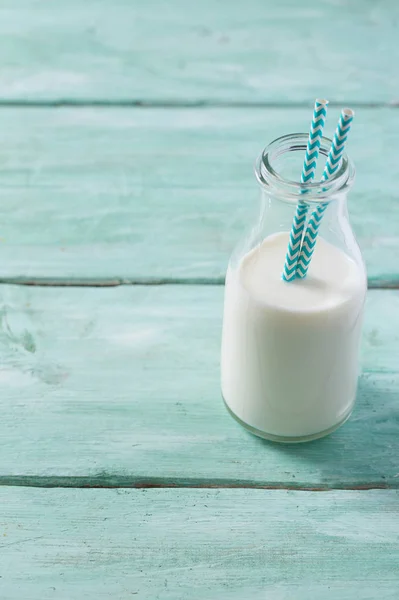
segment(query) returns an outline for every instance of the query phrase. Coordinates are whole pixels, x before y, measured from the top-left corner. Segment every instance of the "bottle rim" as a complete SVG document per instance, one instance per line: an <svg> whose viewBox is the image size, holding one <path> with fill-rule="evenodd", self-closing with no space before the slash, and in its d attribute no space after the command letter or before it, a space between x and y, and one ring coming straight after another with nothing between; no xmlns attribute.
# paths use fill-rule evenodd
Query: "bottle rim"
<svg viewBox="0 0 399 600"><path fill-rule="evenodd" d="M273 168L273 164L278 157L291 152L300 152L305 156L309 134L301 133L294 133L279 137L268 145L262 152L255 164L255 175L262 188L270 194L290 203L305 202L311 204L327 203L333 201L340 195L347 192L353 182L355 175L355 168L347 154L343 153L339 168L328 180L309 183L303 183L285 178ZM319 152L319 160L323 157L327 158L332 142L330 138L322 137Z"/></svg>

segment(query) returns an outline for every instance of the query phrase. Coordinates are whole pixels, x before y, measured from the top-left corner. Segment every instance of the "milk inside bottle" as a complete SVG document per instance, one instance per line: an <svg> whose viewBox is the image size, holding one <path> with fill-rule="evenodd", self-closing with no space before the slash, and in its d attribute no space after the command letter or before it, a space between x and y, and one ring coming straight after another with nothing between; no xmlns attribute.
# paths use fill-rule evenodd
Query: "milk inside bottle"
<svg viewBox="0 0 399 600"><path fill-rule="evenodd" d="M262 208L258 225L252 229L252 233L231 260L226 279L222 342L221 371L222 395L229 411L243 425L255 434L272 440L290 442L310 440L328 434L344 422L351 414L356 397L359 369L358 360L366 285L366 276L363 262L348 219L346 196L354 175L350 161L345 157L336 179L330 180L328 190L315 186L309 194L318 203L318 193L323 194L323 202L329 202L307 276L288 283L282 279L281 274L288 243L293 206L300 190L293 189L292 182L287 186L281 178L276 182L268 169L271 153L282 148L294 152L306 143L306 136L298 135L280 139L265 150L259 163L257 175L262 187ZM323 139L322 152L328 153L329 140Z"/></svg>

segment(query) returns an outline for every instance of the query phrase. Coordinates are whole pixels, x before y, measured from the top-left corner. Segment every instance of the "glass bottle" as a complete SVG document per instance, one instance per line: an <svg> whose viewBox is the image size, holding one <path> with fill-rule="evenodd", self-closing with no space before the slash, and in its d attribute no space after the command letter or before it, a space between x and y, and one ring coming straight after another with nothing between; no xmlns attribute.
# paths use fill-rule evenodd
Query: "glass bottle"
<svg viewBox="0 0 399 600"><path fill-rule="evenodd" d="M355 402L358 376L358 358L367 281L365 267L348 217L347 196L354 179L354 166L345 153L337 171L328 181L304 184L295 181L295 175L300 175L308 134L293 134L279 138L266 147L256 164L255 173L261 189L261 206L257 223L238 245L231 257L226 276L221 365L222 394L226 405L233 417L254 434L274 441L289 442L307 441L329 434L349 418ZM306 202L308 217L322 202L326 206L307 276L288 282L281 279L291 226L298 202ZM320 171L315 178L319 179L332 141L324 137L321 143L319 159Z"/></svg>

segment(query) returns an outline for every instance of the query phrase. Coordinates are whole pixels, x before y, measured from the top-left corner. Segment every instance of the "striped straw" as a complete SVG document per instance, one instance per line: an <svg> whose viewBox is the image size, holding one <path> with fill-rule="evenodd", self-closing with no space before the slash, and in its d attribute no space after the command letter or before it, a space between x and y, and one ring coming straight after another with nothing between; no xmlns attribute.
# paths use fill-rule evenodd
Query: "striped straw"
<svg viewBox="0 0 399 600"><path fill-rule="evenodd" d="M324 99L316 99L314 109L303 167L301 175L301 183L308 183L313 180L316 168L320 145L324 127L327 109L328 101ZM308 207L303 201L298 202L290 234L289 242L282 276L283 280L288 281L295 279L296 275L297 264L299 256L302 237L305 224Z"/></svg>
<svg viewBox="0 0 399 600"><path fill-rule="evenodd" d="M328 156L321 180L324 181L330 178L337 170L339 166L354 116L354 111L350 109L343 109L340 117ZM300 252L298 262L296 275L301 278L305 277L307 273L314 250L320 225L325 211L329 203L321 203L313 212L309 220Z"/></svg>

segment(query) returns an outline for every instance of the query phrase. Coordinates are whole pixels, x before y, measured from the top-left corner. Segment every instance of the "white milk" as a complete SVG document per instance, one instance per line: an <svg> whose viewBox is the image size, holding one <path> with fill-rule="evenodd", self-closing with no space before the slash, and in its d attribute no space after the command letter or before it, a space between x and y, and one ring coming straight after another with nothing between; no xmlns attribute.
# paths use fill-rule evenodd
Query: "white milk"
<svg viewBox="0 0 399 600"><path fill-rule="evenodd" d="M364 275L355 262L342 252L319 237L307 277L290 282L282 281L281 274L288 242L288 233L278 233L265 239L261 245L246 254L236 270L229 269L226 280L222 351L222 393L227 406L241 421L269 437L293 438L315 436L337 426L349 416L355 400L358 374L358 353L366 285Z"/></svg>

